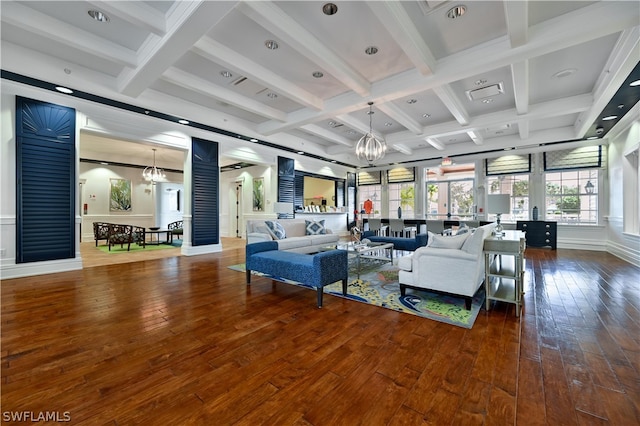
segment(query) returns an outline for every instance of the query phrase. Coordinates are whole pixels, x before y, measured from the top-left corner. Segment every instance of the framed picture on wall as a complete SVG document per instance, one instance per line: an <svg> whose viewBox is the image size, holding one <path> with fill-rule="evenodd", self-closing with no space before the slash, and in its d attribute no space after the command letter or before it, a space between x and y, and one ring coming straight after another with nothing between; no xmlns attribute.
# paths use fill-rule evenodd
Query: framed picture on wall
<svg viewBox="0 0 640 426"><path fill-rule="evenodd" d="M131 211L132 207L132 199L131 181L126 179L110 179L110 211Z"/></svg>
<svg viewBox="0 0 640 426"><path fill-rule="evenodd" d="M264 178L260 177L261 178L253 178L253 211L256 211L260 212L264 211L264 199L265 195L264 190Z"/></svg>

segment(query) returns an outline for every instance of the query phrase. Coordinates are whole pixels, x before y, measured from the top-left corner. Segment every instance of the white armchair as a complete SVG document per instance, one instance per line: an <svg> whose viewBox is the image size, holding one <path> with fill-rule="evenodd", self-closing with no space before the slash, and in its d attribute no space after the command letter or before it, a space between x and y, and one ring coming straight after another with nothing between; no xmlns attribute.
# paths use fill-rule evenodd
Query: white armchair
<svg viewBox="0 0 640 426"><path fill-rule="evenodd" d="M401 257L398 262L401 293L404 297L408 288L433 290L463 296L467 310L471 308L471 300L484 280L485 270L483 251L484 241L493 231L495 224L489 224L478 228L473 234L465 234L451 237L439 236L430 233L427 246L419 248L410 256Z"/></svg>

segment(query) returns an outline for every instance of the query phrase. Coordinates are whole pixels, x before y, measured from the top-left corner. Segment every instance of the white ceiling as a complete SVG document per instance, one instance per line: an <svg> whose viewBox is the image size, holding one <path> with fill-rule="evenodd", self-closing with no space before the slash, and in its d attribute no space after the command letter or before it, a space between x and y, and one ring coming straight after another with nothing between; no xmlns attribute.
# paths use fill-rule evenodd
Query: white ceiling
<svg viewBox="0 0 640 426"><path fill-rule="evenodd" d="M234 132L355 165L354 144L369 128L368 101L374 102L373 130L384 137L391 148L383 164L582 138L594 134L594 121L637 63L640 34L640 9L636 1L337 1L338 12L330 17L322 13L323 1L287 1L7 1L1 1L3 70L55 83ZM466 92L500 83L504 92L484 100L470 100ZM100 10L111 18L106 24L95 21L88 14L88 10ZM453 20L447 17L448 10L464 3L467 13ZM265 48L265 40L275 40L280 48L273 50ZM364 54L369 45L379 48L376 55ZM234 147L222 144L223 156ZM323 73L323 78L313 78L315 70Z"/></svg>

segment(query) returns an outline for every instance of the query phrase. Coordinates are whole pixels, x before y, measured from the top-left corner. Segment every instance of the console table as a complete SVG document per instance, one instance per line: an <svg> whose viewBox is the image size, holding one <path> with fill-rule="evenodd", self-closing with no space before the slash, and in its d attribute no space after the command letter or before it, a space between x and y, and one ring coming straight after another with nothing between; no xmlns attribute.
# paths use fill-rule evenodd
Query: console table
<svg viewBox="0 0 640 426"><path fill-rule="evenodd" d="M491 301L500 301L516 304L516 316L519 316L522 305L523 283L524 266L525 234L520 231L504 231L505 235L501 237L491 236L484 240L485 269L486 310L490 309Z"/></svg>
<svg viewBox="0 0 640 426"><path fill-rule="evenodd" d="M544 247L548 246L555 250L557 247L557 222L541 221L516 221L516 229L526 232L526 242L529 247Z"/></svg>

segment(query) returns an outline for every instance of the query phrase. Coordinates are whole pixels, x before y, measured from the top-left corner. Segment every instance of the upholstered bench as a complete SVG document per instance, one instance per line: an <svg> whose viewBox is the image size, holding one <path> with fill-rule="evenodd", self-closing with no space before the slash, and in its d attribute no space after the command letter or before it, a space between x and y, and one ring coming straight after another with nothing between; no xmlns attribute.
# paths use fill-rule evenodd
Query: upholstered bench
<svg viewBox="0 0 640 426"><path fill-rule="evenodd" d="M418 234L413 238L391 237L377 235L372 231L365 231L362 236L363 239L366 238L373 242L394 243L394 250L411 251L415 251L417 248L426 246L428 241L428 234L424 233Z"/></svg>
<svg viewBox="0 0 640 426"><path fill-rule="evenodd" d="M251 284L251 272L255 271L299 282L316 288L317 294L317 305L321 309L323 301L323 286L342 280L342 294L347 295L348 261L348 255L346 250L334 250L312 254L305 254L279 250L277 241L250 243L246 245L246 278L247 284Z"/></svg>

